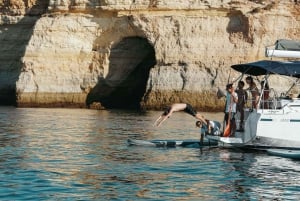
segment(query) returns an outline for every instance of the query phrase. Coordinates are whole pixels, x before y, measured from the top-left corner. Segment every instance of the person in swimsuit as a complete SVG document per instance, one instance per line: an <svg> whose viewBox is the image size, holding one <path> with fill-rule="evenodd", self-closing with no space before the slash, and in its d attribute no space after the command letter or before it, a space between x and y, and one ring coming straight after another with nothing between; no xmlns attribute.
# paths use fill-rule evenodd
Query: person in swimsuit
<svg viewBox="0 0 300 201"><path fill-rule="evenodd" d="M191 115L205 124L207 124L207 123L204 117L193 108L190 104L186 103L177 103L173 104L165 110L155 122L154 125L156 126L160 126L165 120L171 116L173 112L182 111L183 111Z"/></svg>
<svg viewBox="0 0 300 201"><path fill-rule="evenodd" d="M259 91L252 77L251 76L247 76L249 77L246 77L246 82L249 86L248 90L250 91L252 98L252 109L258 109L259 96L259 94L260 96Z"/></svg>
<svg viewBox="0 0 300 201"><path fill-rule="evenodd" d="M270 89L267 81L266 80L262 80L264 81L261 81L262 99L262 108L265 109L269 109L269 95Z"/></svg>
<svg viewBox="0 0 300 201"><path fill-rule="evenodd" d="M237 111L240 113L240 117L239 130L242 131L245 129L243 127L244 123L244 110L246 102L248 98L248 94L247 93L245 89L244 91L244 87L245 83L244 82L240 80L238 83L238 87L235 92L237 93L238 97L238 101L236 106Z"/></svg>

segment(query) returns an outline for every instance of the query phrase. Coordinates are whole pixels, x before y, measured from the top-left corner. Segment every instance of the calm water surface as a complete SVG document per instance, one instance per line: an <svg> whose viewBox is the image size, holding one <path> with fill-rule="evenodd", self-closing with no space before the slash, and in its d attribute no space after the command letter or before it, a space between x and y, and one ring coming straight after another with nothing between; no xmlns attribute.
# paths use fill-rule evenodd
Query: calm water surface
<svg viewBox="0 0 300 201"><path fill-rule="evenodd" d="M161 112L148 112L144 113L117 110L105 111L78 109L36 109L26 108L0 107L0 200L215 200L300 200L300 161L270 156L263 152L249 152L216 148L206 148L201 150L194 148L159 148L127 146L126 142L127 138L142 139L195 139L199 137L198 131L194 126L194 119L186 114L180 113L175 114L159 128L153 127L153 122ZM209 118L220 120L223 115L219 114L204 114Z"/></svg>

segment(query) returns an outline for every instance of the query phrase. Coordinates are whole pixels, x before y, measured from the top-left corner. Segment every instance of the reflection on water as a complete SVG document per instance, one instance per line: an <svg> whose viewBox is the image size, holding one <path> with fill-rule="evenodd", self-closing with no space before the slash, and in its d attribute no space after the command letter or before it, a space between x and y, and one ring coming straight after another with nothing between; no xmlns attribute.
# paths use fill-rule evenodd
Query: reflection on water
<svg viewBox="0 0 300 201"><path fill-rule="evenodd" d="M151 126L160 113L156 112L141 113L132 111L102 111L78 109L39 109L0 107L0 200L141 200L145 199L150 200L299 200L300 171L299 161L270 156L262 152L249 152L216 148L206 148L202 150L190 148L160 148L127 146L126 142L127 138L144 139L194 139L199 137L198 131L195 127L193 118L182 113L175 114L159 128ZM222 114L204 114L211 119L222 120Z"/></svg>

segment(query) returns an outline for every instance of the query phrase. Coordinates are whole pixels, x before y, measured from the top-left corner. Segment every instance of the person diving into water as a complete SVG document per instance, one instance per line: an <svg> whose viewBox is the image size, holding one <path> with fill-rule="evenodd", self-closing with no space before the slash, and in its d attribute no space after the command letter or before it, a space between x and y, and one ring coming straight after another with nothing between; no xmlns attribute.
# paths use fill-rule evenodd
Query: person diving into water
<svg viewBox="0 0 300 201"><path fill-rule="evenodd" d="M182 111L186 112L186 113L191 115L202 122L203 124L207 125L208 123L206 119L189 104L187 103L176 103L174 104L173 104L166 109L155 122L154 124L155 126L159 126L167 119L171 116L173 112Z"/></svg>

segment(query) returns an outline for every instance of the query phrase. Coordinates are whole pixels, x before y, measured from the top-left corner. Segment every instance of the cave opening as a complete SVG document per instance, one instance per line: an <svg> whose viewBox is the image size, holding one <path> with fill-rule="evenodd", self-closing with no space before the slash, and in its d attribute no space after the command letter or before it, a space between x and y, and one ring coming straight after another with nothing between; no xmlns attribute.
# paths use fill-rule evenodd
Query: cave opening
<svg viewBox="0 0 300 201"><path fill-rule="evenodd" d="M107 76L99 81L95 88L93 97L96 99L96 102L100 102L102 106L106 108L131 109L140 109L140 102L146 90L146 87L149 76L150 69L156 64L155 51L153 47L147 39L139 37L129 37L121 39L121 41L112 47L109 58L109 70ZM95 100L91 101L95 103Z"/></svg>

